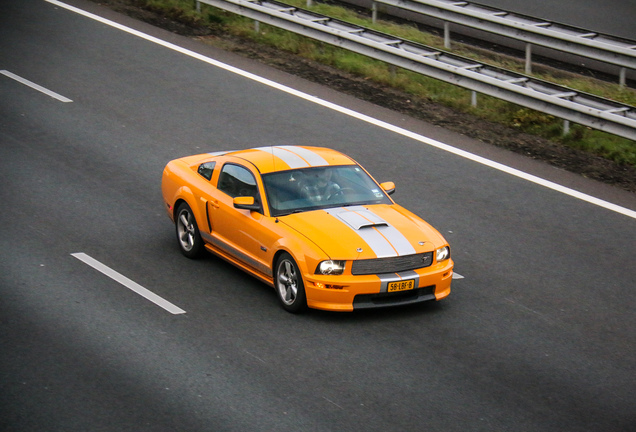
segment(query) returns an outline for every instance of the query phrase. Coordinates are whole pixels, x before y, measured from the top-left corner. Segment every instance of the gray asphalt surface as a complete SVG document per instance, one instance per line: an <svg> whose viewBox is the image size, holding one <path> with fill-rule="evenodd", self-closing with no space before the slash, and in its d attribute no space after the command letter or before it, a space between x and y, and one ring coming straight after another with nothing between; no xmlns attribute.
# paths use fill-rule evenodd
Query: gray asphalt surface
<svg viewBox="0 0 636 432"><path fill-rule="evenodd" d="M633 431L636 427L636 292L636 220L479 164L280 91L39 0L0 3L0 67L73 100L66 104L0 74L0 181L4 208L0 221L0 431L514 431ZM379 179L397 183L396 200L435 225L452 244L457 272L466 277L454 283L452 295L441 303L344 315L315 311L297 317L281 310L272 290L214 257L191 262L180 255L160 198L160 174L167 160L194 153L282 143L331 146L354 156ZM80 0L76 4L176 43L376 117L636 210L636 197L398 115L122 17ZM84 252L187 311L174 316L74 258L74 253Z"/></svg>

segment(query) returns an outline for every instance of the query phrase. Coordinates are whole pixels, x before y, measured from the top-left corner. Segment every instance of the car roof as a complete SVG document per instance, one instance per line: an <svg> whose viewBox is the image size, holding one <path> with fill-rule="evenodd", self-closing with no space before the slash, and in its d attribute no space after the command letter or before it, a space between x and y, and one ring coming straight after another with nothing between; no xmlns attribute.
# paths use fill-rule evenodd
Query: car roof
<svg viewBox="0 0 636 432"><path fill-rule="evenodd" d="M353 159L335 150L321 147L299 146L293 146L282 145L276 146L261 147L224 153L225 157L235 157L248 161L256 166L259 171L263 174L278 171L283 171L291 169L335 165L351 165L356 163Z"/></svg>

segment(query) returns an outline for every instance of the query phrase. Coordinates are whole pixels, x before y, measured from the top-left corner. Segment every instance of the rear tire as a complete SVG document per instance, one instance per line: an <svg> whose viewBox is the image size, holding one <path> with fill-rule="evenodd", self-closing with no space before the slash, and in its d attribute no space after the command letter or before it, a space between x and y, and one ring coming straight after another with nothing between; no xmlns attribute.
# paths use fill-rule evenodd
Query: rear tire
<svg viewBox="0 0 636 432"><path fill-rule="evenodd" d="M297 265L291 255L287 253L283 253L277 261L275 269L274 280L275 289L280 302L283 308L287 311L293 313L299 313L304 311L307 307L306 295L301 273Z"/></svg>
<svg viewBox="0 0 636 432"><path fill-rule="evenodd" d="M193 212L187 203L183 203L178 206L175 222L177 239L181 251L184 256L193 259L200 257L204 251L203 242Z"/></svg>

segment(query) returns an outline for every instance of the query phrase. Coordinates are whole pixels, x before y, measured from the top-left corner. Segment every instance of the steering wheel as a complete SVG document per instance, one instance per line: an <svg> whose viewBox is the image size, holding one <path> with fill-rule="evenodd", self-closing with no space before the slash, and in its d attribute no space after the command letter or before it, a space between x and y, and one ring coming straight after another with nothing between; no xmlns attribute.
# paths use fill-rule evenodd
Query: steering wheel
<svg viewBox="0 0 636 432"><path fill-rule="evenodd" d="M332 200L332 198L339 196L344 196L345 191L349 192L354 190L353 189L348 187L347 187L343 188L339 188L336 192L332 194L327 197L327 201Z"/></svg>

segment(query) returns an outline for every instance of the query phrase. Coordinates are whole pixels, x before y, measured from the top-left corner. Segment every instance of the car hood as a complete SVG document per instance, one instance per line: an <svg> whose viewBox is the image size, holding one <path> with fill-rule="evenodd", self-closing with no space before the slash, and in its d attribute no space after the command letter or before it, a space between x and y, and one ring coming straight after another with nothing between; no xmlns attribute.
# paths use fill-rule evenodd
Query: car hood
<svg viewBox="0 0 636 432"><path fill-rule="evenodd" d="M279 217L279 221L300 233L316 244L332 259L366 259L392 257L432 251L446 243L438 231L421 219L397 204L391 205L377 205L342 207L302 212Z"/></svg>

